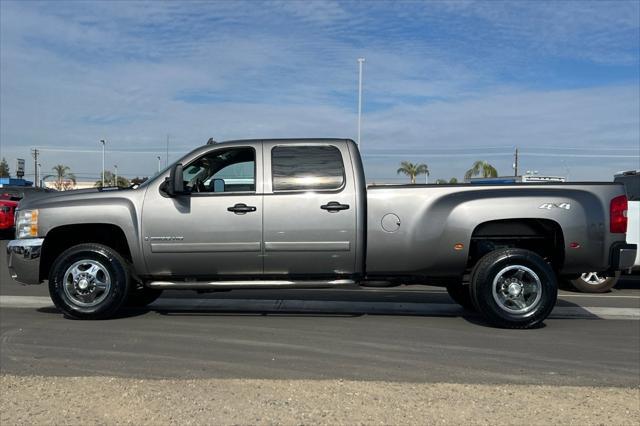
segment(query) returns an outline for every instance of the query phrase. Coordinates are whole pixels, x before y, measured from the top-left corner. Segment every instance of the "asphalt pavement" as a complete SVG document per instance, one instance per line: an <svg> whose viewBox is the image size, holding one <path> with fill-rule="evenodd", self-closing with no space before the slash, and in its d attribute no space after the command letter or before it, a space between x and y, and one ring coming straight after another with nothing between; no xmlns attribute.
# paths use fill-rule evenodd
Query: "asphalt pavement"
<svg viewBox="0 0 640 426"><path fill-rule="evenodd" d="M640 387L640 277L627 277L611 292L599 296L562 291L554 315L539 328L532 330L505 330L489 327L477 317L464 311L452 302L443 289L426 285L375 289L309 290L243 290L197 295L193 292L168 292L148 309L127 310L117 319L102 321L75 321L66 319L50 304L46 285L22 286L9 277L4 256L0 256L0 369L3 374L59 376L106 376L146 378L328 379L491 384L525 384Z"/></svg>

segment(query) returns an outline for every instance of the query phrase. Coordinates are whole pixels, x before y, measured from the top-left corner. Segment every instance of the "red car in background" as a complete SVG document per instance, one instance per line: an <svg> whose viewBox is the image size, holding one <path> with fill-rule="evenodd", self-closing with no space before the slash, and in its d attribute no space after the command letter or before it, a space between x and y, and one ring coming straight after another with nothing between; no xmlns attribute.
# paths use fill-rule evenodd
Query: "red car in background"
<svg viewBox="0 0 640 426"><path fill-rule="evenodd" d="M18 206L18 202L13 200L9 197L0 196L0 232L6 232L12 230L14 227L14 220L15 210Z"/></svg>

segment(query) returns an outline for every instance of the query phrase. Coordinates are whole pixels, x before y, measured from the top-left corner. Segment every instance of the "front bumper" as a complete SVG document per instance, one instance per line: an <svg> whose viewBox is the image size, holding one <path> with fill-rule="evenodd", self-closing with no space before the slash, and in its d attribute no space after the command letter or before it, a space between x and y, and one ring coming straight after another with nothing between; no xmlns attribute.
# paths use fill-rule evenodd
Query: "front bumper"
<svg viewBox="0 0 640 426"><path fill-rule="evenodd" d="M619 271L623 271L628 270L634 266L637 250L637 245L633 244L623 243L614 243L611 248L611 266L612 270Z"/></svg>
<svg viewBox="0 0 640 426"><path fill-rule="evenodd" d="M31 239L23 239L10 241L7 246L7 256L9 272L12 278L24 284L40 284L40 266L41 250L44 238L33 238Z"/></svg>

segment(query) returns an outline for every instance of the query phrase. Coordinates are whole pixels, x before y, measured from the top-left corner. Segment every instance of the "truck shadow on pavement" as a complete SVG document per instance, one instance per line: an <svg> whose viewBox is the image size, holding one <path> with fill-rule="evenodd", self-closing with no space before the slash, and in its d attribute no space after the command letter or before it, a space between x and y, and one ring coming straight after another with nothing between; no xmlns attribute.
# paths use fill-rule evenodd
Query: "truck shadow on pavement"
<svg viewBox="0 0 640 426"><path fill-rule="evenodd" d="M287 317L358 318L366 316L375 316L461 318L471 324L492 327L474 312L469 311L452 302L444 292L387 290L371 294L365 291L347 292L332 290L322 290L306 291L304 295L297 292L276 299L253 297L242 294L244 290L225 293L221 296L172 297L175 293L162 297L148 307L140 308L124 307L113 319L131 318L155 313L164 317L196 316L205 317L254 316ZM550 319L602 319L578 304L560 298ZM53 307L39 308L37 312L60 315L59 311ZM544 323L534 328L545 328Z"/></svg>

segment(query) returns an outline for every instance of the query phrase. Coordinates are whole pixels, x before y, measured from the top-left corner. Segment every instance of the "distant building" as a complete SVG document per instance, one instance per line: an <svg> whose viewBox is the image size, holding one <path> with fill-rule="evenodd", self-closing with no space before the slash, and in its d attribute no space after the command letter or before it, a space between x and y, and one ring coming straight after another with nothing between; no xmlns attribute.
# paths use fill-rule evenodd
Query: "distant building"
<svg viewBox="0 0 640 426"><path fill-rule="evenodd" d="M469 183L476 184L502 184L525 183L555 182L559 183L566 182L566 178L559 176L547 176L535 174L526 174L528 175L516 176L510 176L486 178L471 178Z"/></svg>
<svg viewBox="0 0 640 426"><path fill-rule="evenodd" d="M9 186L26 187L31 187L33 186L33 182L20 178L0 178L0 188Z"/></svg>

